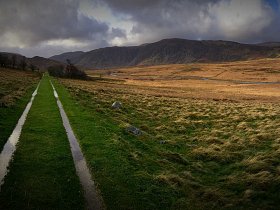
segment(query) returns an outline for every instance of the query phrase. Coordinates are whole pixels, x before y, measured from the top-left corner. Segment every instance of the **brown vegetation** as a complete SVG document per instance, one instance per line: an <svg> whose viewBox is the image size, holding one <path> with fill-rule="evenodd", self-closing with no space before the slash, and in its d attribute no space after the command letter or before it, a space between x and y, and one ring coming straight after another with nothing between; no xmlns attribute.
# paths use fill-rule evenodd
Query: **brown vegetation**
<svg viewBox="0 0 280 210"><path fill-rule="evenodd" d="M109 78L116 82L108 84L105 88L118 88L122 89L124 86L128 87L126 91L141 93L146 93L158 96L163 96L183 98L214 99L214 100L255 101L260 101L275 102L279 100L280 94L279 90L280 84L280 59L261 59L257 60L238 62L233 62L217 64L207 64L167 65L148 67L136 67L116 69L92 71L87 71L88 75L95 77ZM269 84L271 82L276 84ZM264 84L258 84L260 82Z"/></svg>
<svg viewBox="0 0 280 210"><path fill-rule="evenodd" d="M22 97L30 87L34 85L38 80L40 76L39 73L34 73L26 71L14 70L10 69L0 68L0 106L10 106L14 104L16 100Z"/></svg>
<svg viewBox="0 0 280 210"><path fill-rule="evenodd" d="M278 82L280 69L280 59L266 59L264 60L218 64L173 65L152 67L138 67L106 71L90 72L95 81L82 81L66 80L62 81L76 100L90 109L100 113L106 118L113 119L120 127L125 123L135 125L144 131L145 135L138 139L150 149L136 148L127 140L123 145L124 149L129 152L131 160L141 166L141 171L155 163L157 170L144 172L149 175L145 179L152 179L155 184L159 183L161 187L167 186L175 190L178 195L173 204L172 209L180 208L184 209L190 206L194 209L224 209L253 208L267 209L280 207L278 188L280 184L279 173L280 131L279 84L237 84L236 81ZM122 110L115 112L111 110L111 104L115 101L121 101L124 107ZM216 80L199 80L195 78L185 78L191 76L210 77ZM117 145L122 145L120 140Z"/></svg>

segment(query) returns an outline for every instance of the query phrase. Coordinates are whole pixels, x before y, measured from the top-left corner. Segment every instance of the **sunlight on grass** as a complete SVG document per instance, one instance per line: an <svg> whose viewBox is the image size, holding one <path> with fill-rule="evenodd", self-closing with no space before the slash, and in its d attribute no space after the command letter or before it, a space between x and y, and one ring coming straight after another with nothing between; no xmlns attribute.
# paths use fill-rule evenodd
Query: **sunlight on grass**
<svg viewBox="0 0 280 210"><path fill-rule="evenodd" d="M110 136L108 140L117 150L121 150L128 164L132 168L128 179L137 182L144 177L148 185L143 183L144 199L152 198L152 189L162 193L167 191L170 196L163 208L186 208L191 205L194 209L199 208L253 208L257 207L266 208L274 207L279 205L279 197L278 188L280 184L279 174L280 130L280 109L277 104L257 102L231 102L208 100L186 99L154 96L149 94L138 94L136 88L128 91L124 88L111 88L112 81L78 82L64 79L62 82L81 106L92 113L96 113L105 120L111 121L121 130L114 134L112 130L103 130L104 134ZM136 138L127 133L124 128L126 124L135 125L144 131L145 135ZM114 101L121 101L124 107L120 110L112 110L111 106ZM111 177L112 183L119 184L120 178ZM160 206L159 201L150 201L151 205ZM134 197L122 191L123 196ZM118 161L118 157L112 156L113 160ZM103 176L111 176L104 171ZM93 145L88 151L95 150ZM107 167L115 167L113 164ZM80 126L76 125L77 131Z"/></svg>

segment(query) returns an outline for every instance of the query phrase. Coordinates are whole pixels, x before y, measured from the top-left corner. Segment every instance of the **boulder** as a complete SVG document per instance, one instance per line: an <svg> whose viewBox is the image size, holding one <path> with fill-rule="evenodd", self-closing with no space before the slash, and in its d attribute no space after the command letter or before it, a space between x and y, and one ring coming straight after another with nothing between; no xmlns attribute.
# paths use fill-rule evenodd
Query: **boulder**
<svg viewBox="0 0 280 210"><path fill-rule="evenodd" d="M139 136L143 134L143 132L139 129L131 125L127 127L126 130L131 133L135 135L135 136Z"/></svg>
<svg viewBox="0 0 280 210"><path fill-rule="evenodd" d="M116 101L116 102L113 103L112 106L113 109L120 109L122 106L121 102Z"/></svg>

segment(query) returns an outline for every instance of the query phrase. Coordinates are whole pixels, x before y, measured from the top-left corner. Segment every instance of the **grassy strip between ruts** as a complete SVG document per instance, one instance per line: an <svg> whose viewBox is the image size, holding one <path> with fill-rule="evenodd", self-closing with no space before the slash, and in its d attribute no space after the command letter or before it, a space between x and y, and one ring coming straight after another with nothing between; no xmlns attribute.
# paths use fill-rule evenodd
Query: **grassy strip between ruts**
<svg viewBox="0 0 280 210"><path fill-rule="evenodd" d="M75 169L71 154L70 148L58 109L49 80L49 76L44 76L41 83L40 87L24 126L22 132L13 161L10 167L10 171L6 178L1 190L0 197L0 209L84 209L84 201L81 188Z"/></svg>

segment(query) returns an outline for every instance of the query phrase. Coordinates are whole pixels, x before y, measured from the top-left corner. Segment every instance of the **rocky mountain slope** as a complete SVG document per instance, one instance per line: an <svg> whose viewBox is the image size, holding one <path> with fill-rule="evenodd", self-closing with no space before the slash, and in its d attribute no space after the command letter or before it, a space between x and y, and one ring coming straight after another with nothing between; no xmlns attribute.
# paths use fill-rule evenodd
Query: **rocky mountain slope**
<svg viewBox="0 0 280 210"><path fill-rule="evenodd" d="M219 62L234 61L252 59L267 57L277 57L280 53L280 49L274 45L253 45L227 41L200 41L180 39L166 39L158 42L138 46L124 47L110 47L98 49L87 52L72 52L54 56L49 58L61 62L65 62L68 58L75 64L82 67L93 69L123 67L127 66L144 65L176 64L196 62Z"/></svg>

